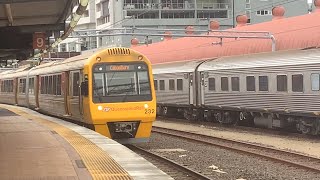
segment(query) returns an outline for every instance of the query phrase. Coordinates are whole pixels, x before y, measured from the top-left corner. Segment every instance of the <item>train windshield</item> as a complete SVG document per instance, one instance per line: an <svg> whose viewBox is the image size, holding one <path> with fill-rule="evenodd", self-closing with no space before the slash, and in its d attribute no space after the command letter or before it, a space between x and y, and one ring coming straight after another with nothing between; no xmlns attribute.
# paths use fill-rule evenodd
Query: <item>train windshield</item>
<svg viewBox="0 0 320 180"><path fill-rule="evenodd" d="M148 69L147 65L143 63L129 64L98 64L93 67L93 103L101 103L124 102L148 101L152 99Z"/></svg>

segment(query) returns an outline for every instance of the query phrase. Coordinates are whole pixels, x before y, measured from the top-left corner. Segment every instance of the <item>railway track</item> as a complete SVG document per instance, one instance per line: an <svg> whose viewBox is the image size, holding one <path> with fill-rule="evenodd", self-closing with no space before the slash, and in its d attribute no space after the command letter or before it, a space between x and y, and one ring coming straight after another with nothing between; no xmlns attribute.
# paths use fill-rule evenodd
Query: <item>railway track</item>
<svg viewBox="0 0 320 180"><path fill-rule="evenodd" d="M222 138L209 136L196 133L182 131L159 127L153 127L152 132L172 136L189 140L214 146L242 153L249 155L252 155L276 162L282 163L287 165L292 166L317 173L320 173L320 159L318 158L305 155L297 153L284 150L281 150L256 144L251 143L232 140Z"/></svg>
<svg viewBox="0 0 320 180"><path fill-rule="evenodd" d="M144 157L146 159L153 164L176 180L183 179L189 179L206 180L210 180L210 178L195 171L181 165L175 162L164 157L158 155L149 151L133 145L127 145L128 148Z"/></svg>

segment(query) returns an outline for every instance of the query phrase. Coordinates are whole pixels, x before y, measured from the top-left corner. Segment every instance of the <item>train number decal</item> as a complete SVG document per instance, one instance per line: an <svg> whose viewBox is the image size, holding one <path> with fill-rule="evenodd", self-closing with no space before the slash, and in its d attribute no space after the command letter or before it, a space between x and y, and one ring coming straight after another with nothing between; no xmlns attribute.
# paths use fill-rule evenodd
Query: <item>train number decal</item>
<svg viewBox="0 0 320 180"><path fill-rule="evenodd" d="M154 114L155 113L155 109L145 109L145 114Z"/></svg>

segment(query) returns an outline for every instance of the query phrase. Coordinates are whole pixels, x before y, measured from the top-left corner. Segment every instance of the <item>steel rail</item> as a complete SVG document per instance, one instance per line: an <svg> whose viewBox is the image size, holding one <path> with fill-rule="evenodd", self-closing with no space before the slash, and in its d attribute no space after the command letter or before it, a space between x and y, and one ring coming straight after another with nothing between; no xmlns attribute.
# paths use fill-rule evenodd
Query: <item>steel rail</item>
<svg viewBox="0 0 320 180"><path fill-rule="evenodd" d="M197 172L186 167L182 166L179 164L171 160L164 157L163 157L151 152L139 147L132 145L126 145L127 147L135 152L145 154L152 157L152 158L156 158L156 159L161 161L175 168L189 176L193 177L199 180L210 180L210 178Z"/></svg>
<svg viewBox="0 0 320 180"><path fill-rule="evenodd" d="M300 168L307 170L310 170L317 173L320 173L320 168L318 168L302 164L288 160L283 159L276 157L274 157L250 150L248 150L226 145L219 143L209 142L204 140L199 138L201 138L208 138L212 140L216 140L225 142L230 144L231 143L243 146L247 146L247 148L252 148L256 149L273 151L273 152L297 156L297 158L301 158L305 159L309 161L311 160L316 161L319 165L320 163L320 159L315 157L310 156L284 150L277 149L247 142L244 142L233 140L217 137L210 136L196 133L166 128L153 126L152 132L176 137L203 143L234 151L250 155L253 155L278 162L291 165ZM198 138L189 137L191 136L196 136L200 137L197 139ZM183 134L184 135L179 135L179 134Z"/></svg>

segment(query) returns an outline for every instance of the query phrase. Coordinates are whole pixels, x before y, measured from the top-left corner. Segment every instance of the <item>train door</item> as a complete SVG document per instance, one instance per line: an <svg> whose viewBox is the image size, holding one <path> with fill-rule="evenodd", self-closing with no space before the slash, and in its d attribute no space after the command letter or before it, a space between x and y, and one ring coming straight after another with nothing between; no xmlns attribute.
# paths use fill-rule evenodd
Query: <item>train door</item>
<svg viewBox="0 0 320 180"><path fill-rule="evenodd" d="M69 74L69 88L68 105L71 116L75 119L79 120L83 119L81 118L80 107L81 109L80 102L80 88L81 78L80 71L71 71Z"/></svg>
<svg viewBox="0 0 320 180"><path fill-rule="evenodd" d="M18 82L18 78L14 78L13 81L13 91L15 100L15 104L18 104L18 89L19 83Z"/></svg>
<svg viewBox="0 0 320 180"><path fill-rule="evenodd" d="M207 87L207 76L208 72L201 72L200 75L200 88L199 86L200 92L199 94L200 98L199 96L200 101L199 104L200 106L205 104L204 100L205 101L204 95L205 97L205 87Z"/></svg>
<svg viewBox="0 0 320 180"><path fill-rule="evenodd" d="M70 105L69 96L70 98L69 91L69 72L63 72L61 76L61 84L62 94L64 98L65 112L65 116L71 116Z"/></svg>
<svg viewBox="0 0 320 180"><path fill-rule="evenodd" d="M189 73L189 104L192 105L194 104L194 91L193 86L194 78L193 73Z"/></svg>
<svg viewBox="0 0 320 180"><path fill-rule="evenodd" d="M40 85L41 87L40 82L40 77L38 74L35 79L35 84L34 89L35 87L34 92L35 94L36 108L39 108L39 97Z"/></svg>

